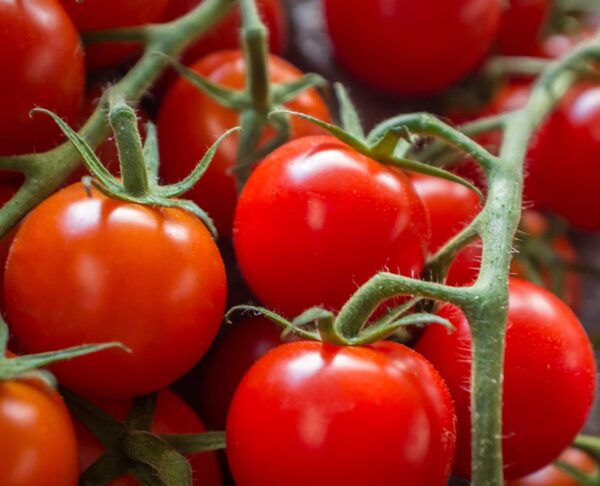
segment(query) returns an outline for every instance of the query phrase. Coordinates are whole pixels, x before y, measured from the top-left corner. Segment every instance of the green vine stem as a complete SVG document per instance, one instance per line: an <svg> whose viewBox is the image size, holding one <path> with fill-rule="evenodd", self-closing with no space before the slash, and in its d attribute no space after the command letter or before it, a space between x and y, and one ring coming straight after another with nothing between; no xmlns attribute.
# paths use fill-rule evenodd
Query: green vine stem
<svg viewBox="0 0 600 486"><path fill-rule="evenodd" d="M120 30L115 33L122 40L142 40L146 45L143 56L130 71L118 82L111 89L118 89L129 102L139 100L169 63L163 56L155 56L154 52L161 52L171 56L177 56L229 12L237 0L205 0L197 7L184 16L169 23ZM0 209L0 235L4 235L13 226L31 209L59 188L80 163L79 153L67 142L45 153L0 157L0 168L23 173L26 178L21 188L13 198ZM109 128L104 113L106 107L105 102L100 104L78 133L93 147L97 147L109 134ZM109 40L108 36L96 33L97 40Z"/></svg>

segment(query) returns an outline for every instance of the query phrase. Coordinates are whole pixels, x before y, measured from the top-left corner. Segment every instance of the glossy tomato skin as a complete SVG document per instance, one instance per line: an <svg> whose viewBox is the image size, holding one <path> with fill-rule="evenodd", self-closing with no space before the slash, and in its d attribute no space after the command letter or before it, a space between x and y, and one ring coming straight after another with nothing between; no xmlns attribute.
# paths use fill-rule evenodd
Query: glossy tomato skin
<svg viewBox="0 0 600 486"><path fill-rule="evenodd" d="M77 443L74 429L67 409L58 393L38 379L0 381L0 435L2 444L0 458L0 484L14 486L49 485L73 486L77 485L79 473L77 459Z"/></svg>
<svg viewBox="0 0 600 486"><path fill-rule="evenodd" d="M432 366L414 351L396 343L382 342L366 347L343 347L307 341L282 345L269 352L248 371L235 394L227 422L227 452L234 477L238 486L325 486L330 484L386 486L393 484L409 484L413 486L441 486L447 483L453 455L455 434L453 406L445 386Z"/></svg>
<svg viewBox="0 0 600 486"><path fill-rule="evenodd" d="M174 182L180 180L190 173L212 143L228 129L240 125L239 114L218 104L181 78L167 94L158 115L158 131L162 161L161 174L167 182ZM203 177L186 196L200 205L214 220L221 237L231 237L231 227L237 199L235 180L232 170L237 157L238 134L231 136L223 142ZM207 57L192 66L193 70L220 85L240 90L244 85L244 60L240 50L218 52ZM330 119L327 107L316 90L309 90L288 104L289 109L309 114L326 121ZM303 74L281 58L269 55L269 71L272 82L292 81ZM321 129L304 120L292 117L291 121L292 139L322 133Z"/></svg>
<svg viewBox="0 0 600 486"><path fill-rule="evenodd" d="M549 15L551 6L551 0L509 0L507 7L502 14L498 36L498 46L499 50L503 55L516 56L535 56L540 50L541 37L543 26Z"/></svg>
<svg viewBox="0 0 600 486"><path fill-rule="evenodd" d="M270 154L252 174L241 194L235 217L234 230L234 245L240 268L251 289L264 305L292 318L312 306L321 305L333 310L339 309L358 287L379 271L385 270L406 275L418 275L423 268L429 240L429 221L424 206L407 177L402 173L377 163L330 136L315 136L292 141Z"/></svg>
<svg viewBox="0 0 600 486"><path fill-rule="evenodd" d="M211 29L196 43L185 51L184 60L193 62L211 53L222 50L240 48L240 37L241 17L239 7L234 7L234 11L230 12L220 23ZM287 30L285 10L281 0L257 0L257 5L260 16L268 31L269 50L275 54L282 55L285 49L287 38ZM163 17L166 22L181 16L204 1L202 0L170 0L169 5Z"/></svg>
<svg viewBox="0 0 600 486"><path fill-rule="evenodd" d="M517 480L507 482L507 486L581 486L581 483L561 470L553 464L549 464L543 468L527 476ZM595 460L584 452L575 448L569 448L561 454L557 460L562 461L586 473L593 473L598 471L598 466Z"/></svg>
<svg viewBox="0 0 600 486"><path fill-rule="evenodd" d="M200 419L184 401L169 389L165 389L158 393L155 412L150 431L158 435L169 434L192 434L205 432L206 428ZM197 453L188 457L192 469L194 486L222 486L222 479L218 463L214 453ZM79 464L82 472L97 460L104 451L103 445L82 425L76 422L76 429L79 446ZM119 401L97 403L95 404L121 421L125 420L131 405L131 401ZM129 476L123 476L111 482L109 486L134 486L139 484L137 480Z"/></svg>
<svg viewBox="0 0 600 486"><path fill-rule="evenodd" d="M581 324L566 304L549 292L530 283L511 278L503 390L503 453L505 478L512 479L522 477L548 464L568 446L582 427L591 409L595 394L596 368L591 344ZM444 306L438 314L454 323L456 330L452 335L434 326L428 327L415 348L435 366L447 384L454 399L457 415L457 455L453 472L462 477L470 477L470 392L468 387L471 370L471 337L467 321L461 311L451 306ZM561 424L550 428L548 424Z"/></svg>
<svg viewBox="0 0 600 486"><path fill-rule="evenodd" d="M206 227L192 214L176 209L154 208L112 200L94 191L89 198L82 184L74 184L53 195L30 213L20 228L10 249L5 276L5 304L12 330L27 351L38 352L64 348L78 344L118 341L132 349L130 354L116 349L105 351L53 366L53 370L63 385L83 395L116 398L140 395L166 386L190 369L206 351L216 334L223 315L226 293L226 284L223 261Z"/></svg>
<svg viewBox="0 0 600 486"><path fill-rule="evenodd" d="M437 177L414 173L411 177L411 182L426 208L429 215L431 226L431 238L429 246L429 254L434 253L469 224L481 210L480 200L478 195L463 185Z"/></svg>
<svg viewBox="0 0 600 486"><path fill-rule="evenodd" d="M75 0L59 0L80 32L87 32L99 30L112 29L155 23L159 22L167 7L170 0L87 0L83 1ZM103 43L96 45L92 45L86 48L86 66L92 70L114 66L130 57L141 49L130 43Z"/></svg>
<svg viewBox="0 0 600 486"><path fill-rule="evenodd" d="M501 1L496 0L394 0L383 2L366 2L362 0L325 0L325 11L328 28L335 50L342 64L358 79L375 88L393 94L416 94L423 95L438 91L457 81L478 65L491 46L497 33L501 12Z"/></svg>
<svg viewBox="0 0 600 486"><path fill-rule="evenodd" d="M75 28L57 0L5 0L0 5L0 43L2 47L2 73L0 83L0 156L43 151L53 147L62 139L60 130L50 118L40 113L30 118L30 111L37 106L49 109L72 123L77 120L82 104L84 85L83 51Z"/></svg>

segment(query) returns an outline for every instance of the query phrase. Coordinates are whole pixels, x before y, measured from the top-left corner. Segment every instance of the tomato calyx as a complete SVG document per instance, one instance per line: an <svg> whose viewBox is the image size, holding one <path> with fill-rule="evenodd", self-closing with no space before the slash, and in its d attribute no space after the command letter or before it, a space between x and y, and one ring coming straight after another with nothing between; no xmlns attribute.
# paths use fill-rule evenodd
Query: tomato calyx
<svg viewBox="0 0 600 486"><path fill-rule="evenodd" d="M554 464L562 471L576 480L583 486L594 486L600 483L600 469L596 468L596 470L592 472L585 472L573 465L559 459ZM597 464L600 464L600 438L592 436L580 435L574 440L573 447L582 451L590 455Z"/></svg>
<svg viewBox="0 0 600 486"><path fill-rule="evenodd" d="M204 174L221 142L232 133L239 131L239 127L232 128L223 134L206 152L204 156L189 175L180 182L161 186L158 179L159 155L156 128L151 122L146 125L146 139L143 145L139 131L135 110L125 102L123 94L117 90L108 90L109 111L108 118L114 133L119 155L121 179L117 178L109 172L86 141L55 114L47 110L38 108L33 111L46 114L54 120L76 149L93 177L84 177L82 181L86 188L94 187L107 196L112 198L144 205L181 208L192 213L202 220L213 236L217 238L217 230L209 215L192 201L175 198L191 189Z"/></svg>
<svg viewBox="0 0 600 486"><path fill-rule="evenodd" d="M158 435L150 432L156 406L157 393L136 397L125 420L121 422L95 405L67 390L62 390L65 401L72 415L96 437L100 440L106 449L103 455L83 472L80 480L80 484L107 484L121 476L131 474L142 484L160 484L165 486L192 485L192 473L190 465L184 454L214 451L225 447L225 432L209 432L193 434Z"/></svg>
<svg viewBox="0 0 600 486"><path fill-rule="evenodd" d="M409 326L420 326L432 324L438 324L447 328L449 332L454 332L454 327L449 321L434 314L419 311L408 313L424 299L414 298L403 304L389 310L383 317L362 323L350 329L332 312L321 307L313 307L305 311L291 321L276 313L262 307L247 305L239 305L230 309L225 317L226 322L230 322L229 317L232 313L240 311L251 312L264 316L275 324L283 328L282 338L294 333L304 339L344 346L364 346L394 336L398 341L403 339L401 331Z"/></svg>

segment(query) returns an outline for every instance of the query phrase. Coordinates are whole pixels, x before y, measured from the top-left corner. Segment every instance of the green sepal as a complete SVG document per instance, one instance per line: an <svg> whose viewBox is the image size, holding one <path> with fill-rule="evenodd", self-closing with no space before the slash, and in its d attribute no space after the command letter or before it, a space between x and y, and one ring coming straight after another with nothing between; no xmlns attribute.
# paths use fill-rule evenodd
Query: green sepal
<svg viewBox="0 0 600 486"><path fill-rule="evenodd" d="M272 87L272 97L274 105L282 105L291 101L304 92L310 89L317 87L323 88L327 86L328 84L327 80L318 74L312 73L308 73L298 78L288 82L274 84Z"/></svg>
<svg viewBox="0 0 600 486"><path fill-rule="evenodd" d="M126 474L133 467L133 462L129 460L123 455L117 452L105 452L93 463L81 473L79 480L79 486L102 486L110 483L114 480Z"/></svg>
<svg viewBox="0 0 600 486"><path fill-rule="evenodd" d="M149 177L152 185L157 186L158 182L158 176L160 160L159 152L158 139L156 125L151 122L145 124L146 137L143 148L144 159L145 159Z"/></svg>
<svg viewBox="0 0 600 486"><path fill-rule="evenodd" d="M597 486L600 482L600 473L597 471L592 474L587 473L570 464L563 461L558 460L554 462L555 467L556 467L569 476L579 482L581 486Z"/></svg>
<svg viewBox="0 0 600 486"><path fill-rule="evenodd" d="M356 108L350 98L346 89L343 84L338 82L334 84L336 95L340 108L340 115L343 129L355 137L364 140L365 138L365 133L363 128Z"/></svg>
<svg viewBox="0 0 600 486"><path fill-rule="evenodd" d="M161 435L161 438L171 445L176 450L183 455L221 450L226 448L226 439L224 431L208 431L203 433L193 434L184 434L170 435L172 434Z"/></svg>
<svg viewBox="0 0 600 486"><path fill-rule="evenodd" d="M150 430L155 412L157 400L157 392L140 396L135 398L130 409L124 424L126 428L140 430Z"/></svg>

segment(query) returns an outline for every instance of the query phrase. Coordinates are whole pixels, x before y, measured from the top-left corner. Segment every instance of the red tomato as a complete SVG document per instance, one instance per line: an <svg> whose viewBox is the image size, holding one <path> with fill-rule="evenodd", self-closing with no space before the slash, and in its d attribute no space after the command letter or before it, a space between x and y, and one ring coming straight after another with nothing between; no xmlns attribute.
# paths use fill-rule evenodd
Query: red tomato
<svg viewBox="0 0 600 486"><path fill-rule="evenodd" d="M159 22L170 0L87 0L83 1L77 0L59 0L80 32L85 32L141 25ZM110 67L118 64L138 52L140 48L128 43L103 43L97 45L93 45L86 48L86 64L89 69L96 69Z"/></svg>
<svg viewBox="0 0 600 486"><path fill-rule="evenodd" d="M419 275L423 268L429 240L429 222L424 206L407 177L399 171L385 167L330 136L315 136L290 142L269 155L253 173L241 194L235 217L234 230L234 246L241 271L253 292L266 306L292 317L315 305L322 305L332 310L339 309L358 287L379 271L385 270L406 275Z"/></svg>
<svg viewBox="0 0 600 486"><path fill-rule="evenodd" d="M75 29L57 0L5 0L0 3L0 43L2 47L0 89L0 156L48 150L62 140L60 131L52 120L42 115L30 116L30 111L37 106L51 110L71 122L76 121L81 108L84 84L83 52Z"/></svg>
<svg viewBox="0 0 600 486"><path fill-rule="evenodd" d="M87 343L119 341L131 348L132 354L113 349L52 366L61 384L83 395L116 398L143 394L166 386L190 369L206 351L217 332L224 310L226 285L223 261L206 227L194 215L178 209L156 208L113 200L95 191L88 197L82 184L74 184L53 195L30 213L18 231L8 257L5 280L5 298L8 320L20 343L30 352L42 352Z"/></svg>
<svg viewBox="0 0 600 486"><path fill-rule="evenodd" d="M235 394L227 421L227 451L234 478L239 486L328 486L334 484L349 486L388 486L394 484L417 486L446 486L454 452L455 418L451 399L443 382L430 364L413 350L395 343L382 342L366 347L341 347L315 342L304 341L282 345L269 352L248 371Z"/></svg>
<svg viewBox="0 0 600 486"><path fill-rule="evenodd" d="M581 483L564 472L553 464L550 464L532 474L517 480L507 482L507 486L581 486ZM562 461L586 473L593 473L598 471L598 465L595 460L582 451L574 448L569 448L561 454L558 460Z"/></svg>
<svg viewBox="0 0 600 486"><path fill-rule="evenodd" d="M50 484L65 486L76 486L78 481L77 443L73 426L68 411L57 392L39 380L22 380L0 381L0 435L2 442L0 457L0 484L8 486L26 486Z"/></svg>
<svg viewBox="0 0 600 486"><path fill-rule="evenodd" d="M550 13L551 0L509 0L508 7L502 14L498 36L498 46L501 53L505 55L528 56L533 56L537 55L543 26Z"/></svg>
<svg viewBox="0 0 600 486"><path fill-rule="evenodd" d="M344 66L360 80L378 89L394 94L428 94L445 88L457 81L477 66L489 49L497 33L501 12L501 0L389 0L385 2L367 2L363 0L325 0L325 9L327 24L337 55Z"/></svg>
<svg viewBox="0 0 600 486"><path fill-rule="evenodd" d="M460 184L437 177L414 173L411 176L411 181L429 214L431 225L431 238L429 246L429 253L434 253L469 224L481 210L480 197L474 192Z"/></svg>
<svg viewBox="0 0 600 486"><path fill-rule="evenodd" d="M186 403L174 393L167 389L163 389L158 395L151 431L156 434L182 434L201 433L206 430L205 426ZM189 458L193 474L193 485L198 486L222 486L222 479L218 463L213 453L198 453L190 456ZM77 422L76 427L79 449L80 466L82 471L96 461L104 451L103 445L86 429ZM125 419L131 406L131 402L107 402L96 404L122 422ZM127 475L111 482L109 486L134 486L140 483L133 478Z"/></svg>
<svg viewBox="0 0 600 486"><path fill-rule="evenodd" d="M510 283L510 296L503 387L503 454L505 478L510 479L518 478L537 470L555 459L572 441L584 424L594 400L596 379L596 368L591 344L581 324L566 304L549 292L528 282L512 279ZM446 382L455 401L458 422L457 453L454 470L458 476L469 477L471 453L470 381L471 371L471 336L467 320L459 309L446 305L439 311L439 315L450 320L457 330L450 335L441 327L431 326L426 329L416 347L438 370Z"/></svg>
<svg viewBox="0 0 600 486"><path fill-rule="evenodd" d="M239 114L218 104L184 80L180 79L168 93L159 112L158 125L162 164L161 173L167 181L174 182L180 180L191 172L209 146L228 129L239 124ZM215 220L220 236L225 237L231 236L231 228L237 197L233 168L237 154L238 136L230 136L220 147L209 168L201 180L186 196L200 205ZM193 70L220 85L240 90L244 85L244 62L241 50L218 52L203 59L192 66ZM326 121L330 120L327 107L315 89L301 95L288 105L289 109L309 114ZM272 55L268 57L270 76L273 82L284 82L299 78L302 73L282 59ZM291 118L292 138L323 133L315 125L297 118Z"/></svg>
<svg viewBox="0 0 600 486"><path fill-rule="evenodd" d="M187 50L184 57L185 61L195 61L210 53L225 49L238 49L240 45L240 30L241 22L239 8L229 14L217 25L210 30L197 42ZM269 33L269 50L276 54L284 54L287 37L285 10L280 0L257 0L257 6L262 19ZM170 21L188 12L204 0L171 0L163 17L164 21Z"/></svg>

